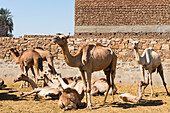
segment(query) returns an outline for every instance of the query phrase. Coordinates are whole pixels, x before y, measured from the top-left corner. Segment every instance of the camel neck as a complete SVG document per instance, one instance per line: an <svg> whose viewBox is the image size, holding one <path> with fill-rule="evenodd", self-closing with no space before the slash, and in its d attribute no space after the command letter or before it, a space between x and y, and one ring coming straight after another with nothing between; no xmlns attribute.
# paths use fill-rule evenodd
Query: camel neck
<svg viewBox="0 0 170 113"><path fill-rule="evenodd" d="M31 86L33 89L38 88L37 84L30 78L26 76L22 79L25 81L29 82Z"/></svg>
<svg viewBox="0 0 170 113"><path fill-rule="evenodd" d="M138 100L141 100L142 98L142 87L139 82L138 91Z"/></svg>
<svg viewBox="0 0 170 113"><path fill-rule="evenodd" d="M81 65L80 58L80 53L73 55L70 54L67 43L66 45L62 46L61 45L63 55L64 57L65 62L70 66L73 67L79 67Z"/></svg>
<svg viewBox="0 0 170 113"><path fill-rule="evenodd" d="M136 61L140 64L141 64L141 60L140 62L141 57L139 53L138 48L136 49L134 49Z"/></svg>

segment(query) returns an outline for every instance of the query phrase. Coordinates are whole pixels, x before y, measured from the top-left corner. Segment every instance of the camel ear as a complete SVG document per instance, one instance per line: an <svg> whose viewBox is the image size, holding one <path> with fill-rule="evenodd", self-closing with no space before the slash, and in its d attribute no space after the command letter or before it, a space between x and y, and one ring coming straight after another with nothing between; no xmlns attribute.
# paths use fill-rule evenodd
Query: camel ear
<svg viewBox="0 0 170 113"><path fill-rule="evenodd" d="M70 35L66 35L66 39L68 39Z"/></svg>

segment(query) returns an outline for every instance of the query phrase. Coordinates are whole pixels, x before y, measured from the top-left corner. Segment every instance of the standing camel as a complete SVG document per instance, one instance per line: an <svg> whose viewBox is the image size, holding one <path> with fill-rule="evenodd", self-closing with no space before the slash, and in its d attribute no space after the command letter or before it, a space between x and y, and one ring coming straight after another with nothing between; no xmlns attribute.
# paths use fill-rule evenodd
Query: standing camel
<svg viewBox="0 0 170 113"><path fill-rule="evenodd" d="M56 73L53 62L53 58L52 54L48 51L46 50L42 50L44 49L40 47L36 47L34 50L39 53L42 58L43 61L47 61L48 63L48 65L51 70L51 72L53 75L56 74Z"/></svg>
<svg viewBox="0 0 170 113"><path fill-rule="evenodd" d="M170 95L167 89L166 84L164 79L163 68L161 63L161 59L159 55L151 48L149 48L145 49L141 57L138 50L138 41L133 41L132 44L134 45L132 45L134 49L136 59L137 63L141 65L141 68L142 72L141 70L143 77L144 82L145 80L145 70L146 70L148 74L147 81L147 85L145 86L143 92L145 89L149 84L150 82L151 92L151 96L153 96L152 80L152 73L156 71L157 68L157 73L159 73L163 82L163 84L167 93L167 95Z"/></svg>
<svg viewBox="0 0 170 113"><path fill-rule="evenodd" d="M61 47L65 62L70 66L73 67L78 67L81 73L82 79L84 83L85 97L85 101L88 102L86 107L91 109L91 74L95 71L103 70L106 76L108 85L105 97L103 101L105 103L110 87L112 87L113 90L115 86L114 81L114 80L116 72L117 57L113 51L110 48L102 46L103 45L93 43L91 44L87 44L82 46L75 55L71 55L69 51L67 43L68 43L67 40L69 37L69 35L65 36L66 35L56 35L54 39L53 38L53 42L58 44ZM110 84L110 77L111 75L112 84ZM112 89L112 91L112 97L115 95L113 95L114 93ZM88 96L88 100L87 98Z"/></svg>
<svg viewBox="0 0 170 113"><path fill-rule="evenodd" d="M24 69L25 67L26 76L28 76L28 71L30 67L31 69L31 70L34 76L35 80L36 84L37 82L37 78L41 77L40 76L39 74L39 70L42 71L43 71L42 60L42 59L38 52L35 51L30 49L31 50L27 50L21 53L21 55L19 55L19 52L13 49L13 48L11 49L10 50L11 54L13 58L13 59L15 62L20 64L20 66L22 74L24 74ZM34 65L37 73L37 77L36 78L35 73L33 67ZM20 87L21 89L23 86L24 82L23 82Z"/></svg>

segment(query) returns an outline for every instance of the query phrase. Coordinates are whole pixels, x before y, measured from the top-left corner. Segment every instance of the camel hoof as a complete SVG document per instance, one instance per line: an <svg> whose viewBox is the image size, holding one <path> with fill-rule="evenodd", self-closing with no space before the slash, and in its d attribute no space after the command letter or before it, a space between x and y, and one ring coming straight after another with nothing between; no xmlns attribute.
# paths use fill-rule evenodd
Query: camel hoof
<svg viewBox="0 0 170 113"><path fill-rule="evenodd" d="M87 109L92 110L92 106L87 106Z"/></svg>

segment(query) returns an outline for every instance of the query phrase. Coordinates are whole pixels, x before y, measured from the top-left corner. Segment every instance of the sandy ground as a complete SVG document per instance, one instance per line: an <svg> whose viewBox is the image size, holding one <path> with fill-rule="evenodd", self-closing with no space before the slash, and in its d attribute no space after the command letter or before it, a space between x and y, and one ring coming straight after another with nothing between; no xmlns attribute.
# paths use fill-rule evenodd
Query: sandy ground
<svg viewBox="0 0 170 113"><path fill-rule="evenodd" d="M152 104L146 103L148 104L135 104L126 102L122 102L118 99L118 95L122 93L130 93L134 95L137 95L137 84L123 84L125 85L120 84L116 84L118 89L118 93L114 97L114 102L111 101L113 97L109 96L108 95L107 101L105 105L102 105L102 101L104 98L104 96L94 96L92 97L92 101L93 109L91 110L84 108L73 110L66 111L62 111L58 106L58 100L49 100L41 99L38 101L33 100L33 96L25 97L21 99L14 99L19 95L21 91L30 91L33 89L29 88L23 88L21 89L19 88L20 82L16 83L14 83L11 81L4 81L7 86L7 87L0 90L0 113L33 113L31 112L40 113L58 113L63 112L82 113L87 112L85 113L91 112L98 113L96 112L105 113L150 113L148 112L157 113L170 113L170 97L166 95L166 94L165 90L163 86L154 86L154 97L150 97L150 88L149 86L146 90L145 96L143 97L144 99L161 100L163 101L163 104L156 103ZM168 88L170 92L170 87L168 87Z"/></svg>

